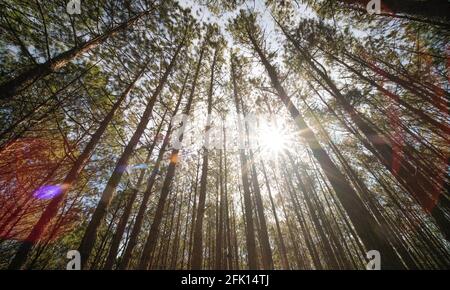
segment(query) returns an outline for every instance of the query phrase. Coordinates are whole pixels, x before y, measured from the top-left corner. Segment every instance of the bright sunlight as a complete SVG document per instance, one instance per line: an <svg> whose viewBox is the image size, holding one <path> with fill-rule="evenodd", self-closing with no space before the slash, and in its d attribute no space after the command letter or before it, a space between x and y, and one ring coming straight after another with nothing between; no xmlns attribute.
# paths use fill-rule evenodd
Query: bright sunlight
<svg viewBox="0 0 450 290"><path fill-rule="evenodd" d="M270 157L281 153L287 149L292 141L289 137L289 132L285 128L280 125L267 122L263 122L258 131L258 135L257 137L260 148L264 155L270 155L266 157Z"/></svg>

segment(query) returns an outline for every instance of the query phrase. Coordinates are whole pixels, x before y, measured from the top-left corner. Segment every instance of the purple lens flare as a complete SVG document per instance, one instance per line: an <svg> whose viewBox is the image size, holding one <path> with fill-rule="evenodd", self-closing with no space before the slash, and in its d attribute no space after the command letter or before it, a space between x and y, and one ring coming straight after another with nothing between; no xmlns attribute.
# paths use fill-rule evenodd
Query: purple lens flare
<svg viewBox="0 0 450 290"><path fill-rule="evenodd" d="M51 199L62 193L62 186L58 185L45 185L36 190L33 195L36 198L46 200Z"/></svg>

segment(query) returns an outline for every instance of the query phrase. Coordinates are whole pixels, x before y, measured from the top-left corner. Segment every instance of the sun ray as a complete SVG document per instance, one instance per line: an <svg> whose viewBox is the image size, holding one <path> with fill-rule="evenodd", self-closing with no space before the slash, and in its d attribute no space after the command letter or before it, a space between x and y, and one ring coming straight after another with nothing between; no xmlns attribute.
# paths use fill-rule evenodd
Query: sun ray
<svg viewBox="0 0 450 290"><path fill-rule="evenodd" d="M275 157L279 154L286 150L293 145L293 141L288 130L284 127L278 123L264 121L260 124L257 136L257 140L261 151L261 155L265 157L271 158Z"/></svg>

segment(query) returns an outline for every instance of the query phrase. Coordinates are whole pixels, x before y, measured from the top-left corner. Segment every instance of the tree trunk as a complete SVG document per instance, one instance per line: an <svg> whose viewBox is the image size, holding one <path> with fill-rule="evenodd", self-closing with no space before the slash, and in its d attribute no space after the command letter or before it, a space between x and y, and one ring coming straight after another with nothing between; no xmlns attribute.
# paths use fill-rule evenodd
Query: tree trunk
<svg viewBox="0 0 450 290"><path fill-rule="evenodd" d="M119 269L122 270L127 269L135 246L141 229L150 196L158 173L165 152L170 140L171 132L172 134L173 123L171 122L167 130L166 135L159 151L159 153L152 172L148 178L147 183L146 189L144 193L130 236L129 240L119 265ZM186 86L187 81L189 74L186 74L178 99L177 103L174 110L172 114L172 118L177 114L183 97Z"/></svg>
<svg viewBox="0 0 450 290"><path fill-rule="evenodd" d="M211 127L212 99L214 80L214 74L217 58L217 48L214 53L213 59L211 67L211 76L209 90L208 94L207 115L208 113L207 123L205 129L205 146L203 146L203 156L202 173L200 183L199 200L198 204L196 222L195 226L194 235L191 265L191 270L200 270L201 268L203 257L202 258L203 246L202 238L203 232L203 220L205 208L205 204L207 187L209 148L209 131Z"/></svg>
<svg viewBox="0 0 450 290"><path fill-rule="evenodd" d="M239 107L239 98L237 84L235 67L234 60L234 56L232 56L231 63L231 74L233 85L233 90L234 98L236 109L238 116L238 120L240 148L239 150L241 170L242 181L244 193L244 205L245 203L244 211L246 219L246 242L248 254L248 269L253 270L257 270L256 243L255 236L252 213L252 204L251 199L250 186L248 174L249 170L248 164L243 143L244 142L243 127L240 114L241 114Z"/></svg>
<svg viewBox="0 0 450 290"><path fill-rule="evenodd" d="M393 141L375 131L359 114L350 104L341 93L329 76L323 71L319 69L313 61L309 53L302 49L298 43L290 37L281 24L279 24L285 35L294 45L303 58L308 64L323 80L331 90L332 94L343 107L357 126L364 134L378 154L377 156L381 162L396 178L418 202L426 212L431 214L448 241L450 238L450 223L443 209L448 205L446 198L440 191L439 187L434 184L418 170L408 160L397 155L391 144ZM319 83L325 88L325 84ZM400 162L396 161L400 157Z"/></svg>
<svg viewBox="0 0 450 290"><path fill-rule="evenodd" d="M129 219L133 206L142 183L147 169L141 169L136 186L132 189L128 200L123 213L112 238L111 244L107 258L105 264L103 268L105 270L111 270L113 267L124 231ZM148 165L154 148L157 142L157 138L162 128L167 111L166 109L161 119L161 121L155 133L155 137L148 151L144 164Z"/></svg>
<svg viewBox="0 0 450 290"><path fill-rule="evenodd" d="M42 234L46 229L50 222L57 213L60 205L75 182L77 181L78 177L91 155L114 116L116 112L143 73L147 66L146 63L141 70L116 101L111 109L105 117L96 131L92 136L90 140L66 176L60 188L60 194L53 198L46 207L40 218L33 228L26 239L21 244L17 252L9 266L10 269L20 269L25 262L34 242L38 241Z"/></svg>
<svg viewBox="0 0 450 290"><path fill-rule="evenodd" d="M263 266L265 270L269 270L273 269L274 265L273 264L272 251L269 239L268 229L265 216L263 203L260 190L260 186L257 177L257 173L255 164L256 162L254 158L252 150L250 150L250 160L252 172L251 176L252 180L255 197L256 203L256 207L258 214L259 222L261 229L261 234L262 258Z"/></svg>
<svg viewBox="0 0 450 290"><path fill-rule="evenodd" d="M276 210L275 204L272 195L269 180L267 174L263 161L261 161L261 165L266 185L268 191L268 195L270 200L272 211L275 221L280 247L280 254L281 258L282 266L284 270L288 270L290 269L289 260L287 256L287 253L285 244L281 229L280 224Z"/></svg>
<svg viewBox="0 0 450 290"><path fill-rule="evenodd" d="M247 30L247 35L267 71L273 86L277 92L280 99L285 105L298 126L303 137L319 163L351 220L364 244L368 250L378 250L384 262L384 268L404 269L404 266L392 247L383 234L383 230L376 221L367 211L354 190L349 184L345 177L334 163L325 150L321 146L312 130L308 126L299 112L287 95L279 80L275 69L269 62L257 43L251 31Z"/></svg>
<svg viewBox="0 0 450 290"><path fill-rule="evenodd" d="M119 159L111 176L104 190L81 242L79 248L82 260L81 261L82 267L86 266L93 246L95 242L98 227L99 227L106 213L114 193L121 179L130 158L141 136L149 123L153 108L156 101L175 65L179 53L184 45L185 38L183 39L177 48L171 60L171 61L149 101L138 125L134 133Z"/></svg>
<svg viewBox="0 0 450 290"><path fill-rule="evenodd" d="M170 161L161 191L153 221L149 231L147 237L139 263L138 269L147 270L151 259L150 254L155 248L158 237L165 203L170 191L175 174L176 166L178 162L180 149L174 149L171 154ZM184 115L189 115L191 108L201 65L205 49L205 43L203 43L200 54L195 73L187 105L184 111ZM179 142L181 143L183 139L183 132L179 137ZM182 127L186 127L184 123Z"/></svg>
<svg viewBox="0 0 450 290"><path fill-rule="evenodd" d="M65 66L71 61L85 53L93 49L104 42L112 36L134 25L138 21L154 10L152 9L140 13L123 23L88 41L62 53L44 63L35 65L33 68L23 72L14 78L0 85L0 93L1 91L0 99L7 99L13 97L36 81L60 69Z"/></svg>

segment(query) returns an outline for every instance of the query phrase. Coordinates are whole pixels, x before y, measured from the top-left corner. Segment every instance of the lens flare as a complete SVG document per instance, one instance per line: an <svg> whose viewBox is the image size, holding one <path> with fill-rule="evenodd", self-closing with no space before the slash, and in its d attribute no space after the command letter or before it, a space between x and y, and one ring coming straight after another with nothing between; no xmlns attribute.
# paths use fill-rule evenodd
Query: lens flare
<svg viewBox="0 0 450 290"><path fill-rule="evenodd" d="M59 185L45 185L47 186L43 186L36 190L33 195L36 198L46 200L51 199L62 193L62 187Z"/></svg>
<svg viewBox="0 0 450 290"><path fill-rule="evenodd" d="M266 123L262 125L258 134L259 143L263 151L267 154L272 154L277 155L288 148L290 142L288 137L289 135L287 131L282 128L278 126L273 124Z"/></svg>

